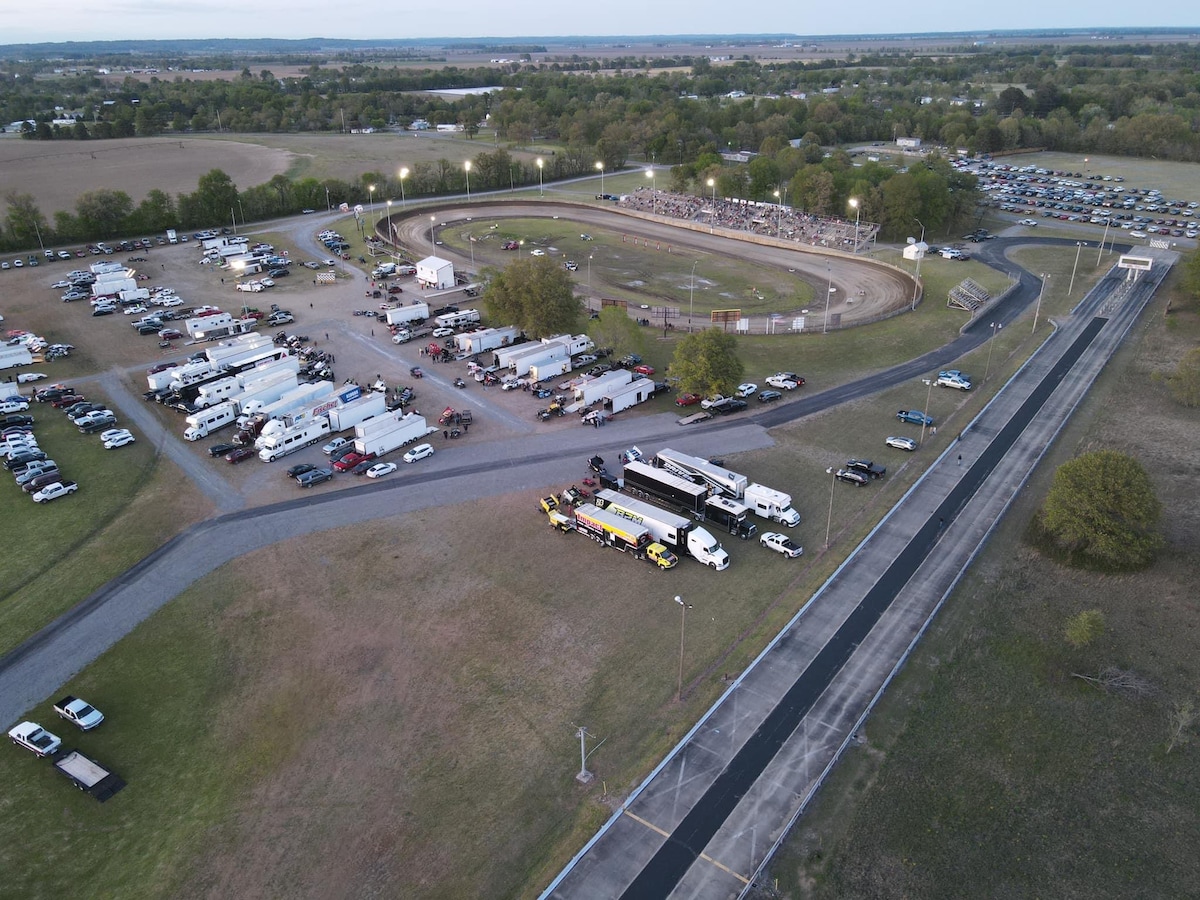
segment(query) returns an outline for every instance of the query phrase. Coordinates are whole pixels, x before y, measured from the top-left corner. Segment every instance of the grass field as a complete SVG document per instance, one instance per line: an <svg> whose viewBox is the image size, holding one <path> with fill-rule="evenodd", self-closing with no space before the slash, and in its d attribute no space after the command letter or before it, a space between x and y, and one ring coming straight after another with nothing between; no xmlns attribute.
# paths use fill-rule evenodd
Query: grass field
<svg viewBox="0 0 1200 900"><path fill-rule="evenodd" d="M942 432L916 454L887 453L882 438L898 430L895 408L923 404L925 388L910 385L777 431L778 448L731 457L733 468L794 493L804 518L795 535L807 554L794 562L730 538L735 573L754 570L754 579L722 578L687 561L668 574L546 528L532 496L500 497L277 545L232 563L193 587L67 686L105 709L109 722L72 742L115 768L130 782L125 792L103 807L74 791L48 767L13 751L0 757L7 810L37 808L51 795L69 811L69 818L5 816L0 827L0 866L35 896L67 892L81 867L93 873L95 894L129 896L386 894L410 897L528 896L549 878L723 688L723 676L738 673L914 478L953 429ZM824 336L805 351L802 370L816 389L944 341L963 321L941 303L869 328ZM832 521L826 521L827 466L852 455L872 456L890 467L886 482L860 490L836 484ZM686 703L674 703L677 620L670 596L690 597L684 676ZM577 723L606 741L588 762L600 779L586 791L575 784ZM929 407L940 422L959 422L984 398L938 390ZM766 372L787 364L793 351L745 341L746 357ZM1031 336L1014 331L992 366L1009 368L1032 346ZM33 717L53 722L44 703ZM833 551L822 553L827 525Z"/></svg>
<svg viewBox="0 0 1200 900"><path fill-rule="evenodd" d="M1191 849L1199 827L1200 771L1191 742L1166 753L1168 711L1194 697L1199 673L1191 635L1196 615L1190 587L1197 578L1195 437L1200 416L1173 404L1158 380L1200 336L1197 304L1176 302L1172 314L1164 320L1165 297L1159 297L1104 375L930 635L868 724L865 745L848 756L772 868L783 897L982 896L1159 897L1192 895L1200 868ZM1153 568L1137 575L1105 577L1065 569L1024 543L1027 525L1058 463L1094 447L1114 447L1141 459L1159 488L1169 549ZM1111 665L1134 671L1153 685L1153 694L1141 698L1104 693L1077 679ZM1092 646L1073 650L1061 637L1066 618L1089 607L1102 610L1109 626ZM1124 415L1130 396L1137 396L1137 416Z"/></svg>

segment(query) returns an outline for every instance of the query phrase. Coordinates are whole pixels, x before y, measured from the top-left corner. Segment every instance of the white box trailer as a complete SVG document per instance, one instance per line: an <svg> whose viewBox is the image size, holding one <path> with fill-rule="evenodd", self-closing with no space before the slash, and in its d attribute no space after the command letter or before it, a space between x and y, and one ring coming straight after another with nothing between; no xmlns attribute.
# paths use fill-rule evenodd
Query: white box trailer
<svg viewBox="0 0 1200 900"><path fill-rule="evenodd" d="M233 403L229 401L225 401L210 408L188 415L185 420L187 427L184 432L185 439L189 441L197 441L234 422L236 417L236 409Z"/></svg>
<svg viewBox="0 0 1200 900"><path fill-rule="evenodd" d="M570 372L572 368L570 358L566 356L549 362L531 366L529 373L530 380L534 382L543 382L557 378Z"/></svg>
<svg viewBox="0 0 1200 900"><path fill-rule="evenodd" d="M457 335L455 339L455 343L460 352L475 354L511 345L520 334L520 330L515 326L500 327L481 329Z"/></svg>
<svg viewBox="0 0 1200 900"><path fill-rule="evenodd" d="M447 313L437 316L434 320L436 327L460 328L481 322L481 313L476 309L465 309L457 312Z"/></svg>
<svg viewBox="0 0 1200 900"><path fill-rule="evenodd" d="M31 365L33 361L32 355L26 346L0 346L0 369ZM11 386L14 393L17 385L13 384Z"/></svg>
<svg viewBox="0 0 1200 900"><path fill-rule="evenodd" d="M283 372L291 373L298 376L300 369L300 362L298 356L286 355L281 357L267 356L261 359L245 360L230 367L230 371L236 374L244 388L248 388L255 382L272 375Z"/></svg>
<svg viewBox="0 0 1200 900"><path fill-rule="evenodd" d="M510 371L518 377L528 374L531 368L557 360L569 358L566 345L562 343L555 342L553 343L544 343L540 346L535 346L526 352L510 358L509 365Z"/></svg>
<svg viewBox="0 0 1200 900"><path fill-rule="evenodd" d="M511 360L515 357L539 346L534 343L526 341L520 341L509 346L496 350L493 356L493 365L501 369L508 369Z"/></svg>
<svg viewBox="0 0 1200 900"><path fill-rule="evenodd" d="M330 425L327 417L321 416L297 424L280 432L268 435L257 440L255 446L259 448L259 458L264 462L270 462L317 442L329 434Z"/></svg>
<svg viewBox="0 0 1200 900"><path fill-rule="evenodd" d="M333 408L328 413L331 432L339 432L353 428L373 417L380 416L386 413L386 396L382 393L374 391L369 391L358 398L344 405Z"/></svg>
<svg viewBox="0 0 1200 900"><path fill-rule="evenodd" d="M435 427L427 425L425 418L414 413L406 415L398 412L368 420L357 426L354 442L356 452L363 454L373 453L378 457L406 445L413 443L437 431Z"/></svg>
<svg viewBox="0 0 1200 900"><path fill-rule="evenodd" d="M574 395L575 400L586 405L602 400L609 392L630 383L632 379L632 373L625 369L618 369L598 376L575 388Z"/></svg>
<svg viewBox="0 0 1200 900"><path fill-rule="evenodd" d="M284 420L289 426L312 418L326 418L330 410L354 401L363 394L360 385L340 385L336 390L317 397L297 408L285 416Z"/></svg>
<svg viewBox="0 0 1200 900"><path fill-rule="evenodd" d="M98 279L118 273L125 273L122 277L133 277L135 271L127 267L121 263L113 261L103 261L89 264L89 272Z"/></svg>
<svg viewBox="0 0 1200 900"><path fill-rule="evenodd" d="M286 393L277 401L252 408L248 405L239 416L238 420L241 425L243 417L248 420L250 416L260 414L269 420L283 418L307 405L315 405L335 395L338 387L328 380L308 383L302 383Z"/></svg>
<svg viewBox="0 0 1200 900"><path fill-rule="evenodd" d="M280 372L255 381L248 388L230 398L230 402L235 406L236 412L240 413L244 406L252 401L260 401L264 403L270 403L276 401L284 394L298 385L297 375L291 372Z"/></svg>
<svg viewBox="0 0 1200 900"><path fill-rule="evenodd" d="M150 296L149 290L145 288L134 288L134 289L120 291L118 295L119 300L123 303L131 303L145 301L149 300Z"/></svg>
<svg viewBox="0 0 1200 900"><path fill-rule="evenodd" d="M420 301L408 305L400 306L387 310L385 318L388 325L401 325L413 322L429 319L430 312L427 302Z"/></svg>
<svg viewBox="0 0 1200 900"><path fill-rule="evenodd" d="M195 339L206 333L210 333L233 325L234 317L228 313L222 312L216 314L189 319L185 323L185 330L189 337Z"/></svg>
<svg viewBox="0 0 1200 900"><path fill-rule="evenodd" d="M593 340L585 334L569 336L565 338L567 344L569 355L574 356L583 353L589 352L595 349L595 344Z"/></svg>
<svg viewBox="0 0 1200 900"><path fill-rule="evenodd" d="M604 405L615 414L645 401L653 394L654 384L649 378L644 378L633 381L626 385L614 388L604 395Z"/></svg>
<svg viewBox="0 0 1200 900"><path fill-rule="evenodd" d="M91 292L93 297L110 296L119 296L121 292L136 290L138 286L137 281L132 278L120 278L106 281L98 280L91 285Z"/></svg>
<svg viewBox="0 0 1200 900"><path fill-rule="evenodd" d="M213 406L219 402L223 401L245 389L237 376L229 376L201 386L193 403L196 408L203 409Z"/></svg>
<svg viewBox="0 0 1200 900"><path fill-rule="evenodd" d="M454 267L452 262L433 256L431 256L417 262L416 280L424 287L439 290L447 290L455 286Z"/></svg>
<svg viewBox="0 0 1200 900"><path fill-rule="evenodd" d="M254 354L270 348L274 346L272 339L262 334L246 334L215 344L204 351L205 357L215 365L221 366L233 364Z"/></svg>
<svg viewBox="0 0 1200 900"><path fill-rule="evenodd" d="M206 360L195 360L165 373L168 377L168 386L173 390L178 390L186 386L208 378L218 373L218 369L210 362ZM153 385L153 375L150 381Z"/></svg>

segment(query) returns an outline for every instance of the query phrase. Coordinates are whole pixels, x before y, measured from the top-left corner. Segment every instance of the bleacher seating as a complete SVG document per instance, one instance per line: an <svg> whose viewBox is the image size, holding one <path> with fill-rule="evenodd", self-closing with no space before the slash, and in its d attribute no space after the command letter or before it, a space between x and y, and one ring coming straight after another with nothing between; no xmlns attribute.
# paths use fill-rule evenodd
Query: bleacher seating
<svg viewBox="0 0 1200 900"><path fill-rule="evenodd" d="M989 294L986 290L971 279L965 279L949 291L948 298L948 307L961 309L974 313L983 306L991 299Z"/></svg>

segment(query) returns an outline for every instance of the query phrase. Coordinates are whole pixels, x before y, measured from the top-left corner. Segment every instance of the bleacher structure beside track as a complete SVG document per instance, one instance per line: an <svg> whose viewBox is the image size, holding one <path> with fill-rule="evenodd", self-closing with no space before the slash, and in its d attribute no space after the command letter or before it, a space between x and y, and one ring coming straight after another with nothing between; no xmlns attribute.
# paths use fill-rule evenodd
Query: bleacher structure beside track
<svg viewBox="0 0 1200 900"><path fill-rule="evenodd" d="M991 298L986 289L979 285L971 279L965 279L948 292L948 307L961 309L974 313L989 302Z"/></svg>

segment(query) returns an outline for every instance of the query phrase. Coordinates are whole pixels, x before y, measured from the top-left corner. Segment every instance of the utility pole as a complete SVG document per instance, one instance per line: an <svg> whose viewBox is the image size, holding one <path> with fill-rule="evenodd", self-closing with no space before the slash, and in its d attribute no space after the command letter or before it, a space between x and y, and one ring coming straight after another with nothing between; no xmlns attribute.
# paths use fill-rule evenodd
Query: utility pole
<svg viewBox="0 0 1200 900"><path fill-rule="evenodd" d="M586 757L587 759L586 745L587 731L585 727L578 727L576 734L580 741L581 764L581 768L579 772L576 776L577 781L582 784L589 784L594 778L594 774L590 772L586 769Z"/></svg>
<svg viewBox="0 0 1200 900"><path fill-rule="evenodd" d="M1040 312L1040 307L1044 291L1045 281L1049 276L1042 272L1041 279L1041 285L1039 292L1035 309L1035 315L1033 323L1033 333L1036 333L1037 323Z"/></svg>

